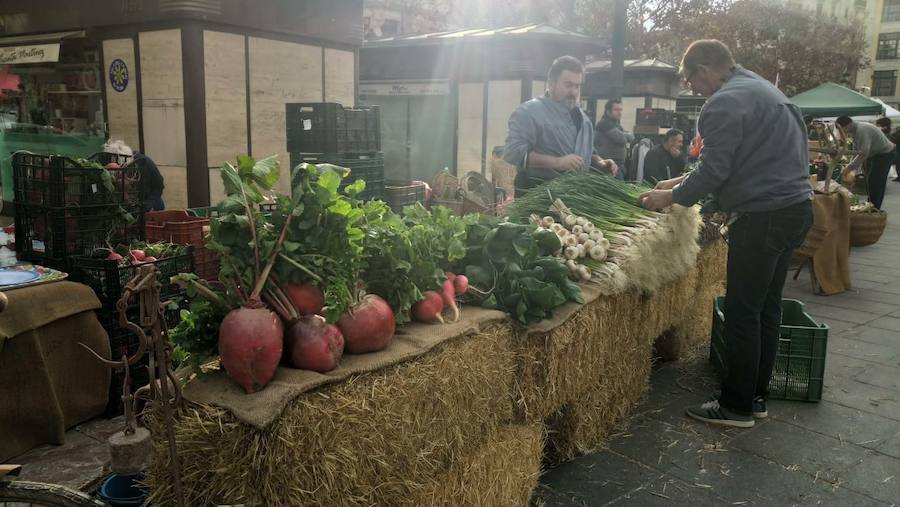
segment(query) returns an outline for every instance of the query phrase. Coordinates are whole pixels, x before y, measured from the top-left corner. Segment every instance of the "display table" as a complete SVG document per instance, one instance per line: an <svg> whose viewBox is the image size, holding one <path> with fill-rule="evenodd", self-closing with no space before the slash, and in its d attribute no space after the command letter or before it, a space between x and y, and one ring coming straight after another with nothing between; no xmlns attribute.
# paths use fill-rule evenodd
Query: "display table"
<svg viewBox="0 0 900 507"><path fill-rule="evenodd" d="M109 358L110 350L107 334L100 325L94 313L101 305L92 290L84 285L63 281L6 291L9 306L0 315L0 462L45 443L62 444L66 429L103 413L107 403L111 373L107 367L95 359L78 344L83 342L104 357Z"/></svg>
<svg viewBox="0 0 900 507"><path fill-rule="evenodd" d="M244 394L219 372L191 382L183 393L190 402L177 423L177 444L187 504L310 505L525 505L537 484L544 453L557 462L602 445L611 430L639 400L648 384L654 338L665 333L682 350L709 339L713 296L721 294L725 260L724 242L718 239L693 256L690 266L654 292L631 290L618 294L606 294L585 285L585 305L563 305L552 319L526 329L493 311L464 306L460 322L444 325L411 324L399 328L395 344L382 353L346 357L340 369L325 375L280 368L269 387L253 395ZM173 504L166 443L159 420L151 420L155 456L147 477L151 487L150 504ZM345 375L344 368L357 369L363 360L383 364L379 370ZM408 356L413 347L426 351L400 362L392 360L394 347ZM299 393L298 382L314 386Z"/></svg>

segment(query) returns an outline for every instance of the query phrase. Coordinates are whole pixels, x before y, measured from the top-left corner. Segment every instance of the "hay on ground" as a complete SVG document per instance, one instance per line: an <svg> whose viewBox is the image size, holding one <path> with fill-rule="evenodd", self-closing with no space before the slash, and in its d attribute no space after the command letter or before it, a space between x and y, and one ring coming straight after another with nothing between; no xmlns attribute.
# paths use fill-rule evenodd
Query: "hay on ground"
<svg viewBox="0 0 900 507"><path fill-rule="evenodd" d="M503 423L511 421L514 359L511 328L506 324L496 324L476 333L450 340L416 360L352 378L346 382L306 393L287 406L281 418L263 431L252 429L221 409L206 406L190 408L178 424L178 452L182 465L187 505L231 504L264 505L396 505L426 490L462 456L474 456ZM148 478L153 489L151 505L171 505L173 501L167 470L166 445L161 431L155 431L155 459Z"/></svg>
<svg viewBox="0 0 900 507"><path fill-rule="evenodd" d="M502 427L473 455L454 463L448 473L421 495L410 500L408 505L423 506L457 506L510 507L527 505L540 476L544 437L544 429L542 423L524 426L514 425Z"/></svg>

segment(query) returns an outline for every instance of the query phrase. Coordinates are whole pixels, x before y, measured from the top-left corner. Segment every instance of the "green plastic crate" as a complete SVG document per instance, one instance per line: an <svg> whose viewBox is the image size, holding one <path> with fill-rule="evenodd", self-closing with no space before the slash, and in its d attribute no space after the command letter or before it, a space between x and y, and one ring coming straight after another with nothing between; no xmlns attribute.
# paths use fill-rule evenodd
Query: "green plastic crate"
<svg viewBox="0 0 900 507"><path fill-rule="evenodd" d="M778 347L772 377L769 383L769 397L775 399L806 401L820 401L822 394L827 344L828 326L817 322L805 312L805 305L800 301L792 299L782 299L783 314ZM723 377L727 373L724 360L727 349L727 344L724 338L725 322L725 298L720 296L714 302L712 331L710 353L710 360Z"/></svg>
<svg viewBox="0 0 900 507"><path fill-rule="evenodd" d="M204 207L188 208L187 211L190 215L197 217L208 218L213 218L218 216L219 212L218 208L214 206Z"/></svg>

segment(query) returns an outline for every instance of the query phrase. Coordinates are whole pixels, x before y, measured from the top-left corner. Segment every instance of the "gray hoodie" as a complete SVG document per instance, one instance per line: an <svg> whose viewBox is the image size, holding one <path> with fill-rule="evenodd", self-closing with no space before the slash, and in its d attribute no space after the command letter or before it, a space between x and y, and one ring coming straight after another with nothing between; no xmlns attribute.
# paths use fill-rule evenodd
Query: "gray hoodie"
<svg viewBox="0 0 900 507"><path fill-rule="evenodd" d="M709 194L714 194L723 210L731 212L758 212L779 210L811 198L812 191L809 180L807 131L801 111L785 95L769 82L756 74L736 66L720 89L709 98L701 111L698 128L704 142L699 164L673 192L674 202L686 206L693 205Z"/></svg>

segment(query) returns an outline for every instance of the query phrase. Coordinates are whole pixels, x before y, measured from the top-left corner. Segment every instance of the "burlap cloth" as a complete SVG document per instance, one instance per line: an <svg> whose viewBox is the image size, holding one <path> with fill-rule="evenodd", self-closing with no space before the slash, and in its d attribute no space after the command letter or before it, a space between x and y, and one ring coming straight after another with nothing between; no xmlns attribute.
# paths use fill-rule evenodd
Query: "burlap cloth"
<svg viewBox="0 0 900 507"><path fill-rule="evenodd" d="M273 380L261 391L248 395L222 371L211 372L189 383L184 390L184 395L190 402L220 406L227 409L240 420L261 430L279 417L288 402L305 392L317 387L342 381L354 375L377 370L418 357L444 342L480 331L485 325L511 320L504 312L469 306L462 306L460 321L443 325L411 323L398 328L391 345L383 351L360 355L346 354L338 368L325 374L279 366ZM583 306L573 303L567 303L556 309L553 317L526 328L520 326L520 331L528 333L545 333L561 325ZM586 305L601 296L600 287L583 285L582 290Z"/></svg>
<svg viewBox="0 0 900 507"><path fill-rule="evenodd" d="M850 235L850 203L849 198L844 192L833 192L828 194L816 193L814 203L814 223L827 229L825 240L813 256L812 266L814 270L813 284L816 292L823 295L832 295L841 293L851 288L851 281L849 269Z"/></svg>
<svg viewBox="0 0 900 507"><path fill-rule="evenodd" d="M93 310L102 306L89 286L62 281L7 291L8 307L0 315L0 463L43 443L62 444L66 429L102 413L107 403L111 371L91 357L78 343L83 342L108 359L110 352L107 334L100 325Z"/></svg>

